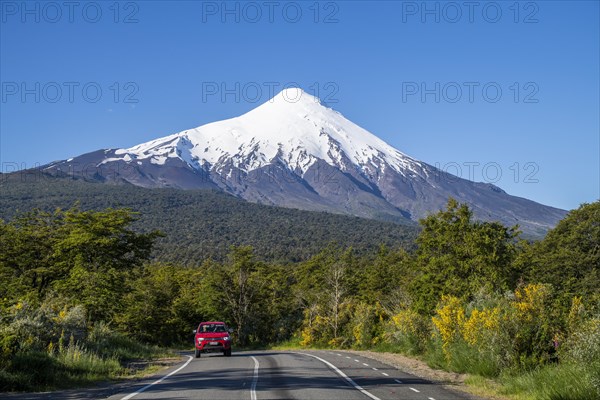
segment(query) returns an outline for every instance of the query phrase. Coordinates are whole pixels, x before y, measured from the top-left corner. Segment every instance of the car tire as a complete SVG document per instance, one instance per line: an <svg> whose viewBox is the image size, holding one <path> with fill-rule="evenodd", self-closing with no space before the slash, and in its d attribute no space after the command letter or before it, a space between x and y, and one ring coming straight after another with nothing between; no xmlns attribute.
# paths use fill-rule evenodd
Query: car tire
<svg viewBox="0 0 600 400"><path fill-rule="evenodd" d="M224 351L224 355L227 357L231 357L232 351L233 350L229 349Z"/></svg>
<svg viewBox="0 0 600 400"><path fill-rule="evenodd" d="M201 357L201 353L199 349L195 349L195 358L199 358Z"/></svg>

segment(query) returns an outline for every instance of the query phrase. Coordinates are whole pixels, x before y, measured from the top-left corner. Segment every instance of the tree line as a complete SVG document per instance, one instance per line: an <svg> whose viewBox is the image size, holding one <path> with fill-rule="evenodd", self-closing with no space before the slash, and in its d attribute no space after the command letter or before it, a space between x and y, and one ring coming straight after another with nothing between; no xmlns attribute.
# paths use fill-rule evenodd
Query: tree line
<svg viewBox="0 0 600 400"><path fill-rule="evenodd" d="M152 252L153 260L194 266L205 259L225 260L231 246L252 246L261 260L287 263L304 261L321 250L328 242L335 242L344 247L352 247L357 253L366 254L376 250L381 243L391 247L412 248L418 229L412 221L380 221L322 212L315 212L256 204L239 199L221 192L206 190L149 189L126 184L112 185L70 179L23 174L0 175L0 219L11 220L17 215L37 208L52 213L56 208L69 209L76 201L82 211L126 208L139 213L130 226L137 232L151 232L158 229L165 235L155 240Z"/></svg>
<svg viewBox="0 0 600 400"><path fill-rule="evenodd" d="M223 320L233 327L236 347L283 343L309 347L387 349L425 357L432 366L497 378L507 371L532 371L556 364L575 377L583 397L600 394L600 202L586 204L573 211L540 241L531 243L520 238L518 228L474 220L470 207L450 199L445 209L422 220L414 251L382 245L375 251L366 253L333 243L306 260L298 262L265 261L251 246L232 246L224 259L205 258L194 265L151 260L152 246L162 236L159 231L140 233L132 229L137 214L122 209L97 211L65 210L27 212L0 224L0 253L1 371L15 372L14 355L35 352L53 353L66 342L95 346L90 334L101 327L135 341L165 346L191 342L190 332L201 320Z"/></svg>

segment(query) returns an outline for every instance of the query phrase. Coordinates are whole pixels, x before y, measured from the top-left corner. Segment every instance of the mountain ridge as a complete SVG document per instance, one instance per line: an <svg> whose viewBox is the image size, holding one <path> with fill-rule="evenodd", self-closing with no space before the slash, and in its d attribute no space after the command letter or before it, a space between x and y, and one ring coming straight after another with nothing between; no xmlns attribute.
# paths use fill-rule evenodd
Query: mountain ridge
<svg viewBox="0 0 600 400"><path fill-rule="evenodd" d="M490 221L498 221L510 226L517 224L527 233L541 236L566 215L566 211L536 203L527 199L511 196L495 185L470 181L451 175L401 152L368 131L347 119L339 112L324 106L319 99L299 89L288 89L279 93L271 100L240 116L210 123L124 149L105 149L46 165L43 170L51 174L63 174L99 182L126 182L147 188L166 187L185 189L212 189L221 190L252 202L316 211L324 211L368 218L400 221L404 219L417 220L444 207L449 196L471 206L477 218Z"/></svg>

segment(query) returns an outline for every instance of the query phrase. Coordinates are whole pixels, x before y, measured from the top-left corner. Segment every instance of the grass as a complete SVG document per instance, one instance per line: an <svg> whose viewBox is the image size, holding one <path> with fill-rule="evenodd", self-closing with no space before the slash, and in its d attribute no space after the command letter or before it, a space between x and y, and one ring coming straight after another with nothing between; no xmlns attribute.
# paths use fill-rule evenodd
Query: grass
<svg viewBox="0 0 600 400"><path fill-rule="evenodd" d="M418 343L412 338L406 337L402 337L397 340L393 343L383 341L379 343L371 349L372 351L393 353L402 354L408 356L420 358L423 352L419 347Z"/></svg>
<svg viewBox="0 0 600 400"><path fill-rule="evenodd" d="M9 368L0 372L0 391L35 391L82 386L105 379L117 377L123 370L118 360L114 358L103 358L92 352L81 349L68 347L65 351L53 355L45 352L33 351L15 354Z"/></svg>
<svg viewBox="0 0 600 400"><path fill-rule="evenodd" d="M271 346L268 347L273 350L295 350L305 348L300 343L302 339L299 335L296 335L286 341L271 345Z"/></svg>
<svg viewBox="0 0 600 400"><path fill-rule="evenodd" d="M500 381L502 385L501 393L513 396L518 399L529 400L587 400L600 399L600 392L597 387L594 387L590 369L580 365L568 364L556 364L554 365L547 365L530 372L522 373L515 375L505 375L501 377Z"/></svg>
<svg viewBox="0 0 600 400"><path fill-rule="evenodd" d="M166 350L153 346L147 346L129 339L122 335L111 332L102 336L102 340L91 342L86 346L72 343L63 348L48 352L32 350L15 354L7 365L0 369L0 391L42 391L80 387L107 380L128 378L153 371L157 368L150 364L141 370L128 367L129 361L142 359L150 360L172 355Z"/></svg>
<svg viewBox="0 0 600 400"><path fill-rule="evenodd" d="M485 378L481 376L475 375L469 375L464 382L467 387L467 391L472 394L483 398L492 399L508 399L509 397L501 392L502 387L498 380L491 379Z"/></svg>
<svg viewBox="0 0 600 400"><path fill-rule="evenodd" d="M494 378L500 375L501 369L499 365L493 361L492 357L486 355L479 352L475 349L463 343L458 343L450 345L447 349L450 355L449 360L445 355L440 344L432 342L423 356L429 367L460 373L464 373L482 376L485 378Z"/></svg>

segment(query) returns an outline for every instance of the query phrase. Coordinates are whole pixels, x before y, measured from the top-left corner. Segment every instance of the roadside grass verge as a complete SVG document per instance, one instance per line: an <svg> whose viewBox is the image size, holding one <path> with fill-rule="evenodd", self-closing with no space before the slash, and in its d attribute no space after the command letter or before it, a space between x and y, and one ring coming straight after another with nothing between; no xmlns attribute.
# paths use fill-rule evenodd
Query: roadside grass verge
<svg viewBox="0 0 600 400"><path fill-rule="evenodd" d="M14 354L11 360L0 368L0 391L46 391L58 389L64 389L87 386L102 381L129 378L149 373L158 369L150 362L131 362L135 360L152 360L175 355L167 350L154 346L143 345L117 333L111 332L98 342L88 342L85 346L75 343L70 343L64 347L45 351L31 350Z"/></svg>
<svg viewBox="0 0 600 400"><path fill-rule="evenodd" d="M446 357L440 344L435 343L431 343L423 356L423 358L430 367L458 373L463 373L480 376L486 378L495 378L500 375L501 369L498 363L493 361L493 357L482 353L473 348L466 345L465 343L454 343L448 346L448 350L451 355L450 359Z"/></svg>
<svg viewBox="0 0 600 400"><path fill-rule="evenodd" d="M277 350L295 350L304 349L307 347L303 347L300 343L302 338L298 335L293 336L293 337L286 341L270 345L268 349Z"/></svg>
<svg viewBox="0 0 600 400"><path fill-rule="evenodd" d="M600 399L600 387L595 387L590 366L586 367L575 364L556 364L554 365L547 365L529 372L501 376L500 380L501 384L500 393L508 395L516 399L523 400L585 400ZM598 363L595 368L600 367Z"/></svg>

